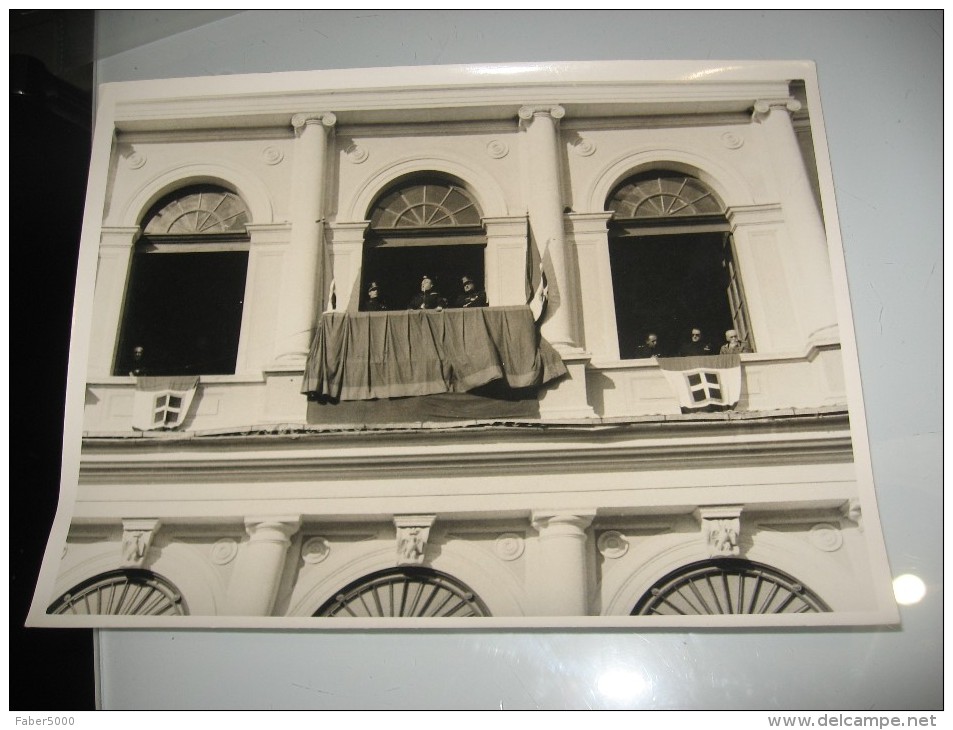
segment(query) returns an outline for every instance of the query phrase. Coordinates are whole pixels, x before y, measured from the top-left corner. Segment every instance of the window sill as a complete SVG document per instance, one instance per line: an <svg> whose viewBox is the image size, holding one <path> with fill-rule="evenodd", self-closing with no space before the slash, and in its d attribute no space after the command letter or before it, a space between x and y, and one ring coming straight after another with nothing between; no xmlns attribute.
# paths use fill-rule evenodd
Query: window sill
<svg viewBox="0 0 953 730"><path fill-rule="evenodd" d="M742 364L767 364L773 362L786 362L810 360L821 350L840 349L840 343L812 344L801 351L738 353ZM617 370L639 368L658 368L656 358L633 358L635 359L591 361L591 369L604 370Z"/></svg>
<svg viewBox="0 0 953 730"><path fill-rule="evenodd" d="M230 375L199 375L199 385L223 384L240 384L265 383L265 376L260 373L243 373ZM86 386L100 386L135 385L137 380L135 376L100 376L87 378Z"/></svg>

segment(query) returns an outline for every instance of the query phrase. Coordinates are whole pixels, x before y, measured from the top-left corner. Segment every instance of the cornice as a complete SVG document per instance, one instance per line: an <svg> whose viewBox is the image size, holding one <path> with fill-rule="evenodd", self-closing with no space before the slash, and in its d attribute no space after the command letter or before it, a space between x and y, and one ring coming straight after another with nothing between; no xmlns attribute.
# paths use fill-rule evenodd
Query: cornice
<svg viewBox="0 0 953 730"><path fill-rule="evenodd" d="M748 467L758 465L792 465L850 463L853 458L847 413L835 413L725 421L702 421L611 424L598 427L549 428L528 426L445 427L437 431L347 431L249 436L185 437L180 439L86 438L79 479L84 483L136 482L161 480L214 482L418 477L462 469L483 474L532 474Z"/></svg>
<svg viewBox="0 0 953 730"><path fill-rule="evenodd" d="M114 124L121 132L144 131L280 127L289 127L301 109L326 109L334 113L339 125L363 124L516 120L521 109L538 106L552 107L557 98L567 121L593 117L719 114L745 113L757 100L787 95L787 82L749 81L667 82L629 81L561 83L521 83L517 80L449 85L271 91L260 82L246 91L228 91L235 86L220 79L195 87L193 96L179 92L138 99L134 85L114 100Z"/></svg>

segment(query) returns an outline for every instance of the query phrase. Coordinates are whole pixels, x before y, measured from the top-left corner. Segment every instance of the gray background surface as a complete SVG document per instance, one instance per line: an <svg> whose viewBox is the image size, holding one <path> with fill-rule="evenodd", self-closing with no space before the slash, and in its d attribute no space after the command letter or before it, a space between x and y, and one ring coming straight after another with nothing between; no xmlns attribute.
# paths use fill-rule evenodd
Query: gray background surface
<svg viewBox="0 0 953 730"><path fill-rule="evenodd" d="M336 11L98 11L96 82L272 71L477 62L660 59L803 59L816 60L849 279L879 505L893 575L915 573L929 588L922 603L901 609L903 629L760 632L663 632L587 631L323 633L318 632L104 631L99 632L101 703L105 709L594 708L657 708L923 710L942 708L942 187L943 11Z"/></svg>

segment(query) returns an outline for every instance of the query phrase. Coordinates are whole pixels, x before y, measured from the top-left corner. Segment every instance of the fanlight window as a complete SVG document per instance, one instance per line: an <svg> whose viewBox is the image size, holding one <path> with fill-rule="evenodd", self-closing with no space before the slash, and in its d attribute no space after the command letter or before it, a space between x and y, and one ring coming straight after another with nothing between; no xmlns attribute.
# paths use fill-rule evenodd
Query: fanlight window
<svg viewBox="0 0 953 730"><path fill-rule="evenodd" d="M426 568L400 568L378 572L347 586L313 615L321 617L356 617L360 618L399 617L478 617L490 615L485 605L468 587L446 575Z"/></svg>
<svg viewBox="0 0 953 730"><path fill-rule="evenodd" d="M170 200L164 199L157 210L153 208L142 233L147 236L165 235L244 234L246 225L249 221L247 209L239 197L230 191L206 187L202 187L180 192Z"/></svg>
<svg viewBox="0 0 953 730"><path fill-rule="evenodd" d="M48 614L86 615L136 615L159 616L184 615L188 613L181 594L171 583L150 571L129 569L111 572L97 576L76 586L62 596L47 609Z"/></svg>
<svg viewBox="0 0 953 730"><path fill-rule="evenodd" d="M632 178L614 191L607 205L607 209L615 213L615 219L665 218L725 214L724 205L705 185L695 178L671 172L661 173L657 171Z"/></svg>
<svg viewBox="0 0 953 730"><path fill-rule="evenodd" d="M726 559L693 564L663 578L641 599L632 611L632 615L704 615L813 613L830 611L829 607L814 593L794 578L766 566L744 560Z"/></svg>
<svg viewBox="0 0 953 730"><path fill-rule="evenodd" d="M478 288L484 288L486 234L482 227L482 212L476 200L463 185L446 178L425 174L404 181L383 193L369 212L370 226L364 246L361 289L361 308L366 306L365 296L371 281L379 284L379 297L390 310L405 309L413 296L419 292L422 275L427 274L434 278L435 290L450 302L463 292L461 278L466 274L474 279Z"/></svg>
<svg viewBox="0 0 953 730"><path fill-rule="evenodd" d="M610 224L609 251L621 359L647 356L640 347L651 333L657 336L658 346L652 353L661 356L677 356L685 351L692 329L700 328L710 353L718 355L726 330L735 329L750 352L755 349L725 207L720 198L699 179L672 171L658 170L637 175L622 182L610 195L605 206L615 214Z"/></svg>
<svg viewBox="0 0 953 730"><path fill-rule="evenodd" d="M482 223L480 211L468 193L461 187L453 183L436 180L402 187L384 195L377 203L371 215L371 225L373 229L424 228L470 226L478 226Z"/></svg>
<svg viewBox="0 0 953 730"><path fill-rule="evenodd" d="M249 244L246 228L250 216L244 203L235 193L219 187L205 185L183 188L160 200L142 220L143 234L134 249L124 308L114 374L156 376L177 375L230 374L235 372L244 300Z"/></svg>

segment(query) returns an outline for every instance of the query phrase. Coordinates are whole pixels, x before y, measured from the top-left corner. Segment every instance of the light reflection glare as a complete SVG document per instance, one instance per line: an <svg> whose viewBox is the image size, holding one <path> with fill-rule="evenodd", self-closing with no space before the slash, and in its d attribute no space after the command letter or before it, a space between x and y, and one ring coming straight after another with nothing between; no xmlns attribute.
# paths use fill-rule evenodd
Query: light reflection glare
<svg viewBox="0 0 953 730"><path fill-rule="evenodd" d="M600 694L607 699L617 702L628 702L639 698L649 690L651 684L642 673L636 670L615 668L602 672L597 681L597 688Z"/></svg>
<svg viewBox="0 0 953 730"><path fill-rule="evenodd" d="M921 578L912 574L903 574L895 578L893 582L893 586L896 602L901 605L912 605L921 601L926 593L926 586Z"/></svg>
<svg viewBox="0 0 953 730"><path fill-rule="evenodd" d="M470 69L473 73L483 75L511 75L532 73L547 70L544 66L535 64L517 65L501 65L495 65L475 66Z"/></svg>

